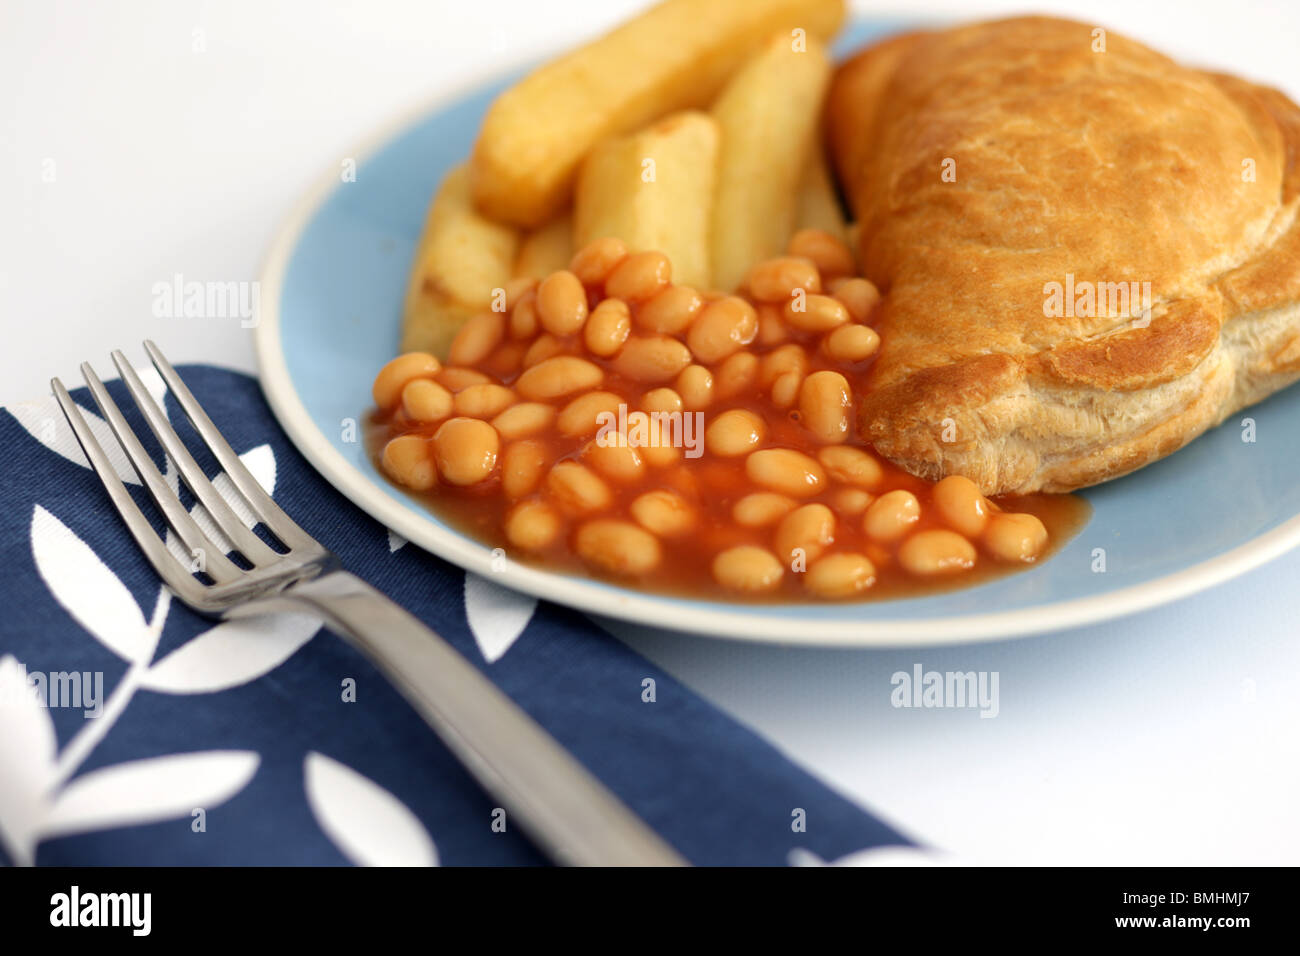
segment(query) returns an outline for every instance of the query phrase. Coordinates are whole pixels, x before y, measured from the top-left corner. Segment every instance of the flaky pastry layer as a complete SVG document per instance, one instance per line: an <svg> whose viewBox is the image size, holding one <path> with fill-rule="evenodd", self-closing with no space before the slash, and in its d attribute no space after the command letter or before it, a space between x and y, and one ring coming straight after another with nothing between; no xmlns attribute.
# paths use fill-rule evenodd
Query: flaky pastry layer
<svg viewBox="0 0 1300 956"><path fill-rule="evenodd" d="M882 289L881 348L859 411L859 431L882 455L926 478L965 474L989 494L1072 490L1125 474L1173 452L1215 424L1300 377L1300 109L1283 94L1233 77L1188 69L1130 39L1083 24L1035 16L895 37L862 52L838 71L828 103L828 136L841 180L859 222L863 272ZM1051 286L1112 289L1093 302L1048 303ZM1118 298L1119 283L1150 295Z"/></svg>

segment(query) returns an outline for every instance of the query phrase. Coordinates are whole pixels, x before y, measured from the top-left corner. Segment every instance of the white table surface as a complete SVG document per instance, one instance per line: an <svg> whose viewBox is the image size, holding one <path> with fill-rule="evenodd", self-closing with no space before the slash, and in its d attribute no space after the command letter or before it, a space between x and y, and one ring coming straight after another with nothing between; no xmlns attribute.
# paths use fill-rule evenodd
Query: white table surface
<svg viewBox="0 0 1300 956"><path fill-rule="evenodd" d="M154 336L176 361L205 361L253 371L252 339L234 320L157 319L151 313L151 285L180 273L190 280L255 281L271 237L309 184L375 130L470 76L488 76L495 65L550 51L620 20L636 0L333 2L278 0L67 2L0 0L0 309L5 335L0 351L0 404L45 393L51 374L75 378L77 363ZM612 626L621 637L775 743L789 756L917 839L969 860L1110 863L1297 863L1300 851L1300 552L1177 604L1109 624L1010 642L905 652L781 649ZM1173 55L1243 73L1300 96L1300 5L1286 2L1154 3L1037 0L1033 6L1129 33ZM918 663L927 669L1000 672L1000 715L987 721L971 711L894 709L889 675ZM972 17L1022 10L1022 2L961 3L924 3L926 15ZM897 1L859 9L889 15L917 12Z"/></svg>

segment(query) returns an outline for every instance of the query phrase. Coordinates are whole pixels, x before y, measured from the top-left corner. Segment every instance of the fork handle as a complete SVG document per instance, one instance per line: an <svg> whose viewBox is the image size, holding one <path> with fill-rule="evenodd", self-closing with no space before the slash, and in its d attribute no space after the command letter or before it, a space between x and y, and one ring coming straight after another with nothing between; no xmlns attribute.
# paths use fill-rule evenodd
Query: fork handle
<svg viewBox="0 0 1300 956"><path fill-rule="evenodd" d="M335 570L281 592L279 598L317 612L377 666L481 784L554 861L568 865L689 865L527 714L446 641L397 604L350 572Z"/></svg>

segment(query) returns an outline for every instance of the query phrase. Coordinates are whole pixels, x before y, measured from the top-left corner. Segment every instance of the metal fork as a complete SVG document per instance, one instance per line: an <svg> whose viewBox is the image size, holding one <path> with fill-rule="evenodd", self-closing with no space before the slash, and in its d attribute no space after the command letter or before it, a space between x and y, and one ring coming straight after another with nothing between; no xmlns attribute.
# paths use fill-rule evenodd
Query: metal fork
<svg viewBox="0 0 1300 956"><path fill-rule="evenodd" d="M258 520L287 550L278 553L248 528L204 474L132 366L119 350L111 355L125 385L179 475L250 569L243 569L228 557L225 545L204 533L166 482L89 363L79 367L96 404L153 500L186 550L205 559L206 584L170 552L132 498L59 378L50 385L82 448L135 541L168 587L186 604L207 616L229 618L286 610L314 612L365 655L384 673L467 769L554 861L570 865L687 865L685 861L525 713L440 636L380 592L341 568L338 559L290 519L253 478L155 344L148 340L143 344L155 368L213 455Z"/></svg>

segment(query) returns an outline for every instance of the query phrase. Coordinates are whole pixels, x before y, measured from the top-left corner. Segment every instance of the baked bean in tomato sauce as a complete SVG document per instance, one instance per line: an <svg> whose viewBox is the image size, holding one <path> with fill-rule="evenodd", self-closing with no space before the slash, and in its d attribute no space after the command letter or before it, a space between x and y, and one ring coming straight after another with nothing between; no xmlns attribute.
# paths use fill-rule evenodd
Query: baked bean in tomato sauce
<svg viewBox="0 0 1300 956"><path fill-rule="evenodd" d="M1074 496L1039 495L991 500L960 475L928 483L879 458L855 436L855 392L880 343L871 323L881 297L869 281L848 275L853 258L838 238L806 229L792 239L788 255L755 265L740 292L730 295L673 284L668 258L655 252L630 254L617 239L601 239L576 253L569 267L542 280L513 282L505 297L508 313L486 313L467 322L450 346L448 366L423 352L397 356L376 375L366 441L379 467L454 527L521 562L561 571L592 574L648 590L740 600L854 600L902 596L968 585L1040 562L1086 521L1088 505Z"/></svg>

